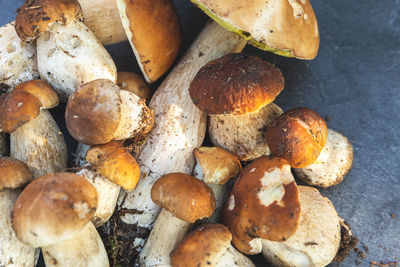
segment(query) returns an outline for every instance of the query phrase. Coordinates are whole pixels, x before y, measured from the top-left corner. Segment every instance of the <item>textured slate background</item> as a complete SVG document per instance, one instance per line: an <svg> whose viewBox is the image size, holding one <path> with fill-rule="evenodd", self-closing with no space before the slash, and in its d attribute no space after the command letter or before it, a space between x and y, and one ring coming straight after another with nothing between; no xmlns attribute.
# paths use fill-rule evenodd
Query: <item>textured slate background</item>
<svg viewBox="0 0 400 267"><path fill-rule="evenodd" d="M400 260L400 180L399 176L400 154L400 0L360 1L339 0L333 1L313 1L312 3L319 21L321 41L318 57L312 61L304 61L289 59L258 51L254 48L246 47L245 53L256 54L276 64L282 71L285 77L286 86L283 92L277 99L277 103L285 110L298 106L307 106L329 118L328 126L348 137L354 146L355 159L353 168L342 184L321 192L333 202L339 214L349 222L355 235L361 240L357 247L367 255L363 261L354 252L339 266L355 266L357 260L361 260L360 266L369 266L369 261L374 261L386 263ZM176 0L183 30L183 43L181 54L187 49L208 18L188 1ZM109 51L115 60L119 70L128 70L139 71L127 42L109 47ZM0 0L0 25L15 19L14 10L24 1L18 0L11 1ZM53 112L61 125L63 108L60 107ZM266 266L261 257L254 257L259 266ZM68 139L70 150L75 144L72 140Z"/></svg>

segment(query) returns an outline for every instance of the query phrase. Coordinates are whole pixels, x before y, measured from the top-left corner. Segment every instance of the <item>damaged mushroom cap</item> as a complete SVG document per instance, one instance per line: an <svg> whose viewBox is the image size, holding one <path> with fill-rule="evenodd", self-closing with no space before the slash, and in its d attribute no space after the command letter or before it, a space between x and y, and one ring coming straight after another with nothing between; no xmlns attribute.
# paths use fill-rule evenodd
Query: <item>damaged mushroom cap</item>
<svg viewBox="0 0 400 267"><path fill-rule="evenodd" d="M287 111L273 121L267 129L266 134L266 139L272 153L287 160L293 168L302 168L312 163L316 160L326 143L327 137L327 127L325 121L319 114L312 110L307 108L299 107Z"/></svg>
<svg viewBox="0 0 400 267"><path fill-rule="evenodd" d="M248 41L252 45L264 50L270 51L277 54L289 57L295 57L303 59L312 59L317 55L319 46L319 33L317 20L309 0L272 0L267 1L255 0L239 2L232 0L190 0L198 6L209 16L222 26L228 30L236 33Z"/></svg>
<svg viewBox="0 0 400 267"><path fill-rule="evenodd" d="M231 243L232 235L228 229L224 225L218 224L207 224L199 227L184 238L179 244L171 253L171 262L173 267L188 266L188 267L195 266L216 266L222 253L227 250Z"/></svg>
<svg viewBox="0 0 400 267"><path fill-rule="evenodd" d="M280 266L326 266L333 260L338 250L341 236L340 231L340 226L339 217L331 202L320 194L319 191L314 188L306 186L299 186L301 210L300 222L297 231L289 239L284 242L273 242L266 240L262 240L263 248L263 254L265 258L275 265Z"/></svg>
<svg viewBox="0 0 400 267"><path fill-rule="evenodd" d="M208 114L229 114L236 115L250 113L258 111L264 106L272 102L276 97L284 88L284 79L281 71L272 64L258 57L239 54L230 54L210 62L203 66L192 81L189 89L190 95L195 105L201 110Z"/></svg>
<svg viewBox="0 0 400 267"><path fill-rule="evenodd" d="M216 204L214 195L210 188L203 182L189 175L182 173L173 173L162 176L155 182L151 190L151 198L156 204L166 209L180 219L193 224L196 220L211 216L215 209Z"/></svg>
<svg viewBox="0 0 400 267"><path fill-rule="evenodd" d="M66 25L75 21L83 21L83 16L81 8L77 0L32 0L27 2L18 9L15 24L15 28L18 35L24 42L30 42L43 32L45 32L55 23Z"/></svg>
<svg viewBox="0 0 400 267"><path fill-rule="evenodd" d="M40 100L43 108L50 109L56 107L59 103L59 99L56 92L53 89L49 84L44 81L40 80L33 80L25 82L24 82L18 85L14 90L22 90L30 93L36 97Z"/></svg>
<svg viewBox="0 0 400 267"><path fill-rule="evenodd" d="M117 83L121 90L124 90L129 91L133 93L139 97L148 100L151 98L151 91L148 85L144 79L139 75L135 73L131 72L119 72L118 75L118 79Z"/></svg>
<svg viewBox="0 0 400 267"><path fill-rule="evenodd" d="M255 254L260 252L260 248L255 246L253 239L258 238L266 239L276 241L283 241L288 239L296 231L300 217L300 206L297 186L291 173L290 166L286 160L277 157L271 158L263 156L255 160L244 168L235 183L224 209L223 220L232 233L233 237L233 243L237 249L246 254Z"/></svg>
<svg viewBox="0 0 400 267"><path fill-rule="evenodd" d="M86 154L86 159L92 166L95 171L115 184L120 185L124 190L129 191L134 190L140 178L140 171L139 166L134 157L124 148L118 142L111 142L104 145L99 145L91 147Z"/></svg>
<svg viewBox="0 0 400 267"><path fill-rule="evenodd" d="M34 178L33 175L29 169L26 164L16 159L9 157L2 157L0 160L0 191L7 189L15 189L26 184Z"/></svg>
<svg viewBox="0 0 400 267"><path fill-rule="evenodd" d="M34 247L40 247L49 245L66 240L79 231L90 221L94 214L97 206L97 194L96 190L87 180L80 176L72 173L54 173L42 176L36 179L27 186L18 198L15 204L14 210L13 227L17 236L22 242L27 243Z"/></svg>
<svg viewBox="0 0 400 267"><path fill-rule="evenodd" d="M151 83L158 79L171 67L177 56L179 51L181 40L181 31L177 12L173 3L171 0L164 0L153 2L145 0L130 1L126 0L117 0L118 7L122 23L137 60L146 80Z"/></svg>
<svg viewBox="0 0 400 267"><path fill-rule="evenodd" d="M194 155L201 169L202 178L205 183L226 184L230 178L236 177L241 170L241 164L239 160L236 156L222 148L218 147L202 147L194 149Z"/></svg>

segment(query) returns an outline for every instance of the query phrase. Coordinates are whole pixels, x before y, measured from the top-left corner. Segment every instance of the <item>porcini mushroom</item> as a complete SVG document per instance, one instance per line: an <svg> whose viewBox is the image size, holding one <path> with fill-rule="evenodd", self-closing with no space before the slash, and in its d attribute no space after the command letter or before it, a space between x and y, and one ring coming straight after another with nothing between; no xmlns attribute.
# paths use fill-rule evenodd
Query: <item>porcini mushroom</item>
<svg viewBox="0 0 400 267"><path fill-rule="evenodd" d="M196 220L211 216L215 208L215 198L210 188L203 182L191 176L181 173L173 173L165 175L156 181L153 186L151 192L151 198L155 203L163 208L156 221L145 246L139 256L139 264L142 266L171 266L170 254L189 229L190 224L195 222Z"/></svg>
<svg viewBox="0 0 400 267"><path fill-rule="evenodd" d="M48 84L40 80L33 80L21 84L16 87L13 92L7 94L2 102L0 110L0 122L5 132L10 133L10 156L25 162L36 177L61 170L67 167L67 148L61 132L53 118L47 109L53 108L58 105L58 98L56 94Z"/></svg>
<svg viewBox="0 0 400 267"><path fill-rule="evenodd" d="M100 237L90 220L95 212L97 204L97 195L96 190L87 180L80 176L72 173L54 173L39 177L28 185L17 199L14 209L13 226L17 236L22 242L29 244L33 247L41 247L46 265L47 266L109 266L107 255L104 246Z"/></svg>
<svg viewBox="0 0 400 267"><path fill-rule="evenodd" d="M61 100L66 101L68 97L82 84L97 79L109 79L116 83L117 74L115 65L111 57L92 32L87 28L83 22L83 17L81 8L77 0L34 0L27 2L19 8L15 23L15 28L18 35L23 41L28 42L32 41L36 39L38 68L41 78L51 84L59 95Z"/></svg>
<svg viewBox="0 0 400 267"><path fill-rule="evenodd" d="M194 104L201 110L210 116L208 131L212 144L226 149L239 157L241 161L251 160L270 153L265 137L265 129L271 121L281 114L282 110L272 102L284 87L284 79L280 70L270 63L257 57L240 54L230 54L208 63L201 68L192 82L189 91Z"/></svg>
<svg viewBox="0 0 400 267"><path fill-rule="evenodd" d="M340 237L340 227L339 218L335 209L329 200L321 195L315 188L303 186L298 187L300 197L301 213L299 225L296 232L288 239L282 242L275 242L267 240L262 240L262 253L267 260L276 266L290 266L319 267L328 265L333 260L339 247Z"/></svg>
<svg viewBox="0 0 400 267"><path fill-rule="evenodd" d="M112 140L122 140L146 134L152 128L154 121L154 114L146 105L145 100L126 90L122 90L110 80L100 79L82 85L70 98L67 104L65 117L68 130L71 135L78 141L85 144L91 145L108 143Z"/></svg>
<svg viewBox="0 0 400 267"><path fill-rule="evenodd" d="M133 93L139 97L148 100L151 98L151 91L148 85L144 79L139 75L135 73L131 72L119 72L118 74L118 78L117 85L122 89L120 90L125 90L129 91Z"/></svg>
<svg viewBox="0 0 400 267"><path fill-rule="evenodd" d="M24 163L12 158L4 157L0 159L0 229L1 227L0 236L0 266L35 266L35 249L25 244L18 240L12 226L12 214L15 201L19 194L18 188L26 184L34 178L28 167Z"/></svg>
<svg viewBox="0 0 400 267"><path fill-rule="evenodd" d="M297 186L291 173L290 166L286 160L279 158L269 158L264 156L255 160L244 168L242 172L236 180L227 202L225 205L223 215L223 222L231 230L233 237L232 241L235 247L244 254L257 254L261 252L261 239L266 239L280 242L286 240L296 232L300 217L300 206Z"/></svg>
<svg viewBox="0 0 400 267"><path fill-rule="evenodd" d="M332 186L341 182L351 167L353 159L353 151L352 146L346 137L332 130L328 130L325 122L321 116L312 110L307 108L294 108L284 113L270 124L266 132L266 139L271 150L274 155L284 158L291 164L299 178L309 184L324 187Z"/></svg>
<svg viewBox="0 0 400 267"><path fill-rule="evenodd" d="M227 267L248 267L256 266L250 260L238 251L231 245L232 235L228 229L224 225L218 224L207 224L199 227L184 238L174 250L171 254L171 262L173 267L193 267L204 266Z"/></svg>

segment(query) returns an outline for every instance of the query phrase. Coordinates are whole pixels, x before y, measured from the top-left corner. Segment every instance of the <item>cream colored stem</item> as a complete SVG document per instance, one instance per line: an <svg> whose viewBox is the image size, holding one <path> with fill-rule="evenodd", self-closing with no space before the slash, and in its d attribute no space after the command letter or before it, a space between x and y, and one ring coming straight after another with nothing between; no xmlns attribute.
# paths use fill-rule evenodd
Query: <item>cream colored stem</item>
<svg viewBox="0 0 400 267"><path fill-rule="evenodd" d="M131 224L137 223L142 227L151 228L152 224L161 209L151 201L150 191L153 184L161 175L173 172L182 172L190 174L194 166L193 150L201 145L205 136L206 124L206 115L197 109L190 98L188 90L190 83L201 67L211 60L222 56L230 52L235 45L240 42L240 37L225 30L216 23L212 22L206 25L183 59L178 63L161 85L150 102L150 106L155 112L155 126L149 134L147 140L138 156L138 160L141 170L141 178L136 190L128 194L123 204L123 208L142 210L144 214L127 214L122 218L124 222ZM123 199L123 193L119 199Z"/></svg>
<svg viewBox="0 0 400 267"><path fill-rule="evenodd" d="M48 110L42 109L37 117L31 121L21 126L17 130L10 134L10 153L11 157L18 159L26 164L32 172L35 177L38 177L48 173L53 173L65 169L67 166L67 161L68 151L63 137L56 123Z"/></svg>
<svg viewBox="0 0 400 267"><path fill-rule="evenodd" d="M148 239L142 251L139 256L139 265L148 267L153 266L171 266L170 258L170 254L175 247L177 246L189 229L190 223L184 221L176 217L171 213L165 209L162 209L156 221Z"/></svg>
<svg viewBox="0 0 400 267"><path fill-rule="evenodd" d="M248 258L237 250L232 246L230 245L227 250L227 251L223 253L216 266L217 267L255 267L254 263Z"/></svg>
<svg viewBox="0 0 400 267"><path fill-rule="evenodd" d="M214 194L216 201L216 208L213 214L208 220L209 223L216 223L219 221L223 207L225 203L228 196L227 188L225 184L207 184L212 190Z"/></svg>

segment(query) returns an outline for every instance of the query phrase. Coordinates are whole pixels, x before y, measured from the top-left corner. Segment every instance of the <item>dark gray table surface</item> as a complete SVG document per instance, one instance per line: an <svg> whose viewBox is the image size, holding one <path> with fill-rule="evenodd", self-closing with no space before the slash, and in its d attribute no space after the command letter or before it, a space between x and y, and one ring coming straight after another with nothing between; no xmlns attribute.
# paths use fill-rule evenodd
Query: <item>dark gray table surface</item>
<svg viewBox="0 0 400 267"><path fill-rule="evenodd" d="M278 66L284 74L286 86L276 102L285 110L298 106L310 107L329 119L327 123L329 127L347 136L354 146L354 167L340 185L320 191L331 200L340 215L348 221L359 241L358 250L365 252L365 259L361 259L354 251L340 266L355 266L358 259L362 263L358 266L369 266L371 261L386 263L400 261L400 86L400 0L360 1L343 0L329 1L321 1L313 0L312 3L319 22L321 40L319 54L314 61L304 61L285 58L268 53L261 52L249 46L244 50L245 53L258 55ZM180 55L188 48L207 20L206 16L188 1L175 0L179 12L183 33L183 44ZM122 43L108 48L120 71L139 71L128 43ZM15 19L15 9L24 2L20 0L0 0L0 25ZM58 108L54 112L63 131L62 120L62 108ZM266 266L260 257L256 257L259 266ZM76 144L67 136L70 149Z"/></svg>

